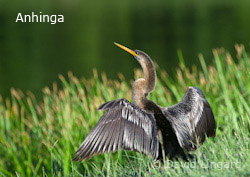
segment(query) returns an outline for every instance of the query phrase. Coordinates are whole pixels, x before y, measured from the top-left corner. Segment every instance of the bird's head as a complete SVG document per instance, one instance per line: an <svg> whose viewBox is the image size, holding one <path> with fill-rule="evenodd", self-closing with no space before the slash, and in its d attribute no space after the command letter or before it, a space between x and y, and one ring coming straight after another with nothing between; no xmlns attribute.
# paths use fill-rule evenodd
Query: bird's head
<svg viewBox="0 0 250 177"><path fill-rule="evenodd" d="M113 43L122 49L133 55L137 61L141 64L146 64L147 66L148 62L151 62L151 60L149 56L144 52L139 50L132 50L120 44L116 43Z"/></svg>
<svg viewBox="0 0 250 177"><path fill-rule="evenodd" d="M144 89L142 93L144 94L142 95L148 95L155 87L156 75L155 68L153 62L149 56L145 53L143 51L137 50L132 50L120 44L116 43L113 43L122 49L128 52L134 56L135 58L140 64L143 70L144 76L144 78L142 79L138 79L134 82L133 87L133 88L137 88L135 87L138 86L138 88L142 88L142 84Z"/></svg>

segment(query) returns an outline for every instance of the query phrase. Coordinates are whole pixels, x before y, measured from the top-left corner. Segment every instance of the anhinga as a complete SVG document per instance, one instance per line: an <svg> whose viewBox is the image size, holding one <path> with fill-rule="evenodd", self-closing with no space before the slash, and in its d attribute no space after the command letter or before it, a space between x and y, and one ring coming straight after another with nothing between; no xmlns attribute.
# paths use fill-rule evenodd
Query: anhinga
<svg viewBox="0 0 250 177"><path fill-rule="evenodd" d="M196 150L198 144L202 144L206 137L215 136L215 122L212 110L202 91L196 87L189 87L182 100L178 103L170 107L162 107L147 98L148 94L155 89L156 75L154 64L147 54L139 50L133 50L116 43L114 44L133 55L140 64L143 70L144 77L137 80L133 83L132 94L132 103L123 98L105 103L97 109L106 111L85 139L77 151L74 160L79 161L100 153L119 151L122 147L126 150L132 150L141 152L146 155L150 154L156 159L163 159L162 146L166 155L171 159L178 157L188 160L184 151ZM158 130L162 135L162 142L158 137Z"/></svg>

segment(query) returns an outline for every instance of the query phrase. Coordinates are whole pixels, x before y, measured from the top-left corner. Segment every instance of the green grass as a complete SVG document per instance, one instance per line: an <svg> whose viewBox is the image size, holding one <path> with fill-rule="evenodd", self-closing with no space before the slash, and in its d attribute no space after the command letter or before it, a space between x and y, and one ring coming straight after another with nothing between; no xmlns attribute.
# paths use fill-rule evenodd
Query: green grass
<svg viewBox="0 0 250 177"><path fill-rule="evenodd" d="M250 170L250 83L250 60L243 46L236 45L237 56L233 59L224 49L213 50L214 56L213 66L207 66L202 55L198 55L203 70L199 73L194 65L191 69L186 68L185 61L180 54L180 63L175 76L171 77L161 68L157 67L157 73L158 77L156 89L150 96L152 100L163 106L169 106L179 101L189 86L193 85L201 88L212 107L217 125L217 136L213 139L209 138L194 154L197 160L187 163L181 162L175 162L174 166L168 161L163 165L152 161L152 158L143 156L139 153L122 151L112 154L99 155L80 163L71 161L75 151L102 114L102 112L96 110L98 106L107 101L120 98L131 100L131 83L124 82L124 76L119 75L120 80L108 80L104 74L98 75L95 69L93 78L79 80L70 73L67 79L60 77L63 89L58 89L55 83L50 90L47 86L43 92L43 100L38 102L32 92L25 95L20 91L11 89L12 96L7 100L0 99L0 176L97 176L167 176L184 176L250 176ZM140 70L135 70L135 77L138 78L141 74Z"/></svg>

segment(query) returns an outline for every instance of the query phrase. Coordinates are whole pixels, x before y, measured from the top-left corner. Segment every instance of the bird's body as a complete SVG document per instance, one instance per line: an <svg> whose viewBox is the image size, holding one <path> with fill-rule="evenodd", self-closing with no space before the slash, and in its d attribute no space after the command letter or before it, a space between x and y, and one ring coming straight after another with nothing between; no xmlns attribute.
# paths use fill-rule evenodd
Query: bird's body
<svg viewBox="0 0 250 177"><path fill-rule="evenodd" d="M148 94L155 89L156 75L154 64L147 54L138 50L133 51L119 44L114 43L123 49L134 55L137 60L143 69L144 77L135 81L132 90L132 103L125 99L119 99L105 103L99 107L99 110L104 110L106 111L84 141L76 152L76 161L91 157L96 154L107 152L114 152L123 148L126 150L133 150L141 152L147 155L150 154L156 159L162 159L166 154L171 159L178 157L188 160L184 151L196 150L198 144L202 144L205 140L206 136L215 136L215 122L212 110L204 95L200 89L195 87L189 87L185 95L181 101L173 106L164 108L155 103L147 98ZM162 140L159 139L158 132L162 134Z"/></svg>

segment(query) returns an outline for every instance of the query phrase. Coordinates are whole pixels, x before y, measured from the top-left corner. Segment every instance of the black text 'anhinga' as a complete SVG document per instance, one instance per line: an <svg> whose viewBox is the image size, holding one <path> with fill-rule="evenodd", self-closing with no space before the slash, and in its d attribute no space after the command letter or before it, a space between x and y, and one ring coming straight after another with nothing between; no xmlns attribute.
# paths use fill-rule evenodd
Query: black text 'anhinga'
<svg viewBox="0 0 250 177"><path fill-rule="evenodd" d="M188 151L195 150L198 144L202 144L205 140L206 136L215 136L215 122L212 110L202 91L196 87L189 87L182 100L178 103L170 107L162 107L147 98L148 94L155 89L156 75L154 64L147 54L139 50L131 50L119 44L115 43L118 46L133 55L140 64L143 70L144 78L139 79L134 82L132 90L132 103L125 99L119 99L105 103L97 109L106 111L98 122L90 132L76 152L75 161L80 161L84 159L100 153L111 152L117 151L121 149L139 151L146 155L151 154L156 159L163 159L162 146L165 153L171 159L175 158L179 156L187 160L184 150ZM158 130L162 135L162 145L158 137Z"/></svg>

